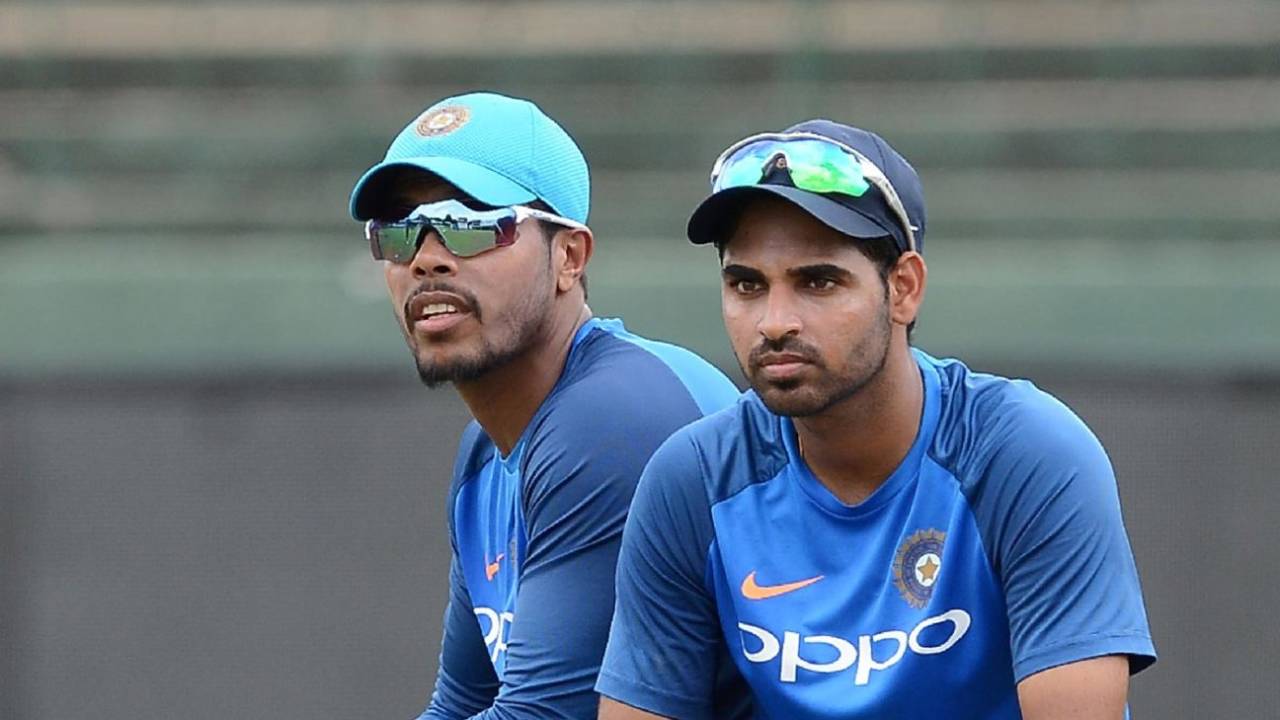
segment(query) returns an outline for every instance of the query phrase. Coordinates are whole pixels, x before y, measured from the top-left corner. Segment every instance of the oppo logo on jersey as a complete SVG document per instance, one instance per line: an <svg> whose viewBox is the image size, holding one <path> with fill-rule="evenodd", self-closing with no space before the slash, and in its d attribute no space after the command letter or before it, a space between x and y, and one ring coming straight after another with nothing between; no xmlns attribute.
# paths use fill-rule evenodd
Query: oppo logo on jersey
<svg viewBox="0 0 1280 720"><path fill-rule="evenodd" d="M476 607L474 612L481 627L485 644L489 648L491 661L496 665L499 655L507 650L507 640L509 633L509 629L514 620L514 615L510 612L499 612L491 608L485 607Z"/></svg>
<svg viewBox="0 0 1280 720"><path fill-rule="evenodd" d="M743 651L747 660L754 663L767 663L781 656L779 680L786 683L796 683L798 669L827 674L842 672L856 665L854 676L855 685L863 686L869 682L872 671L884 670L898 663L909 649L918 655L932 655L946 652L964 637L971 625L971 616L963 610L954 609L922 621L910 631L889 630L870 635L860 635L856 641L829 635L800 636L798 632L784 631L781 639L766 629L740 622L738 628L760 642L759 650L750 651L744 636ZM802 647L822 645L835 650L836 658L828 662L813 662L801 656ZM929 644L920 637L929 627L950 625L950 633L941 643ZM929 638L936 642L943 627L929 634ZM890 642L894 645L892 651L885 652ZM875 658L878 650L882 659Z"/></svg>

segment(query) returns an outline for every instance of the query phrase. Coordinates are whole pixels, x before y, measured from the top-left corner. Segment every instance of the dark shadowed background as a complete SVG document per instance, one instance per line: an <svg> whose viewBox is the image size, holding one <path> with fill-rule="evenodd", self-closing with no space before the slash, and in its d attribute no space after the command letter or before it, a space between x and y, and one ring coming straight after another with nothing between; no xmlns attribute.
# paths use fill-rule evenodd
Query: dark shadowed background
<svg viewBox="0 0 1280 720"><path fill-rule="evenodd" d="M980 368L1031 378L1075 407L1102 439L1114 461L1161 661L1133 681L1135 718L1276 718L1275 650L1280 634L1266 607L1278 588L1280 409L1280 7L1274 2L1109 1L475 2L387 3L20 0L0 3L0 718L410 718L423 706L433 678L449 561L442 504L455 442L468 414L452 392L419 387L358 227L345 216L348 189L404 124L437 98L478 88L531 97L579 139L594 174L591 306L639 332L680 342L732 367L719 316L714 254L686 246L682 226L719 148L744 135L821 115L880 131L918 167L928 196L930 287L917 344Z"/></svg>

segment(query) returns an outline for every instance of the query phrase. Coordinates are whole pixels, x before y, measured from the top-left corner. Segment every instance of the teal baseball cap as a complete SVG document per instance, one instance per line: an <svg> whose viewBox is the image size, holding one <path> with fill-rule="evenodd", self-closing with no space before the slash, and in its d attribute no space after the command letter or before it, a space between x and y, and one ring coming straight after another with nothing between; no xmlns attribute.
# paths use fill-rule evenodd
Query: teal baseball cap
<svg viewBox="0 0 1280 720"><path fill-rule="evenodd" d="M566 131L532 102L495 93L477 92L443 99L426 109L403 129L392 142L383 160L365 172L355 185L350 198L350 214L359 221L374 219L388 189L388 181L407 168L419 168L440 176L480 202L496 206L518 205L540 200L563 217L586 224L589 211L590 182L588 168L582 152Z"/></svg>

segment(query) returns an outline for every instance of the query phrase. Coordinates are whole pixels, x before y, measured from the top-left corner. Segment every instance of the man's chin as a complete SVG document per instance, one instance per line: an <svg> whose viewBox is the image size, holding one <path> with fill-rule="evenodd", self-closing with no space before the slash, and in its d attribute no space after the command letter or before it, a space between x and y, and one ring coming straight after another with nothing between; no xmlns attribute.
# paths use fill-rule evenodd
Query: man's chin
<svg viewBox="0 0 1280 720"><path fill-rule="evenodd" d="M445 354L438 352L426 355L416 353L415 358L419 377L426 386L434 388L444 383L455 383L479 380L494 371L505 366L520 356L526 350L518 345L505 349L499 349L489 345L485 345L469 352Z"/></svg>
<svg viewBox="0 0 1280 720"><path fill-rule="evenodd" d="M830 403L828 398L801 383L753 383L753 387L767 408L774 414L791 417L802 417L816 414L826 409Z"/></svg>
<svg viewBox="0 0 1280 720"><path fill-rule="evenodd" d="M463 382L480 378L492 368L492 362L485 358L454 358L446 360L436 359L426 359L419 357L416 362L417 369L421 382L429 388L435 388L447 383Z"/></svg>
<svg viewBox="0 0 1280 720"><path fill-rule="evenodd" d="M419 366L418 371L420 382L426 387L430 389L436 389L447 383L453 382L453 378L448 376L442 375L429 369Z"/></svg>

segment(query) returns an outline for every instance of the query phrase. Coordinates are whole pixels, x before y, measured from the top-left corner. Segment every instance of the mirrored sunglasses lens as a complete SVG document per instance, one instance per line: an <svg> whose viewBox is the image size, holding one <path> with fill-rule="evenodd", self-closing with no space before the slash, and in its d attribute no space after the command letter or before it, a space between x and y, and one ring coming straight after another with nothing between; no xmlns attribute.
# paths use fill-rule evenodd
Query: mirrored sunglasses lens
<svg viewBox="0 0 1280 720"><path fill-rule="evenodd" d="M756 184L764 177L765 163L780 154L785 155L791 181L800 189L822 193L835 192L856 196L862 196L870 187L863 174L856 158L834 145L816 140L770 141L752 143L738 151L726 162L716 183L714 190Z"/></svg>
<svg viewBox="0 0 1280 720"><path fill-rule="evenodd" d="M858 197L866 193L870 187L856 158L838 147L818 141L804 141L789 144L787 148L789 166L792 180L798 187L812 192L829 193L840 193Z"/></svg>
<svg viewBox="0 0 1280 720"><path fill-rule="evenodd" d="M758 184L764 178L764 164L780 150L776 142L762 142L749 145L739 150L724 163L714 190Z"/></svg>
<svg viewBox="0 0 1280 720"><path fill-rule="evenodd" d="M499 246L497 230L490 228L466 229L440 228L441 237L447 249L454 254L461 257L470 257Z"/></svg>
<svg viewBox="0 0 1280 720"><path fill-rule="evenodd" d="M374 225L370 231L377 249L376 257L398 263L407 262L413 258L418 247L417 240L422 229L421 225L414 224L406 225L391 224L393 225Z"/></svg>
<svg viewBox="0 0 1280 720"><path fill-rule="evenodd" d="M514 215L497 220L495 244L499 246L506 246L514 243L517 235L517 224Z"/></svg>

